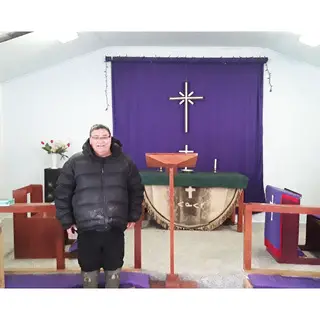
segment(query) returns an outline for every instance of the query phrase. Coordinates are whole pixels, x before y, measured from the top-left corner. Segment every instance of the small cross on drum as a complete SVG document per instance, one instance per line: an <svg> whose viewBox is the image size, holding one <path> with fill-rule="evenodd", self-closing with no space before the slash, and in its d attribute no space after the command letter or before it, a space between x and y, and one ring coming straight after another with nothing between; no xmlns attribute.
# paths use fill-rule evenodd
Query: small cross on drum
<svg viewBox="0 0 320 320"><path fill-rule="evenodd" d="M192 193L197 190L191 186L187 187L189 188L185 188L185 190L188 194L188 198L191 199L192 199Z"/></svg>

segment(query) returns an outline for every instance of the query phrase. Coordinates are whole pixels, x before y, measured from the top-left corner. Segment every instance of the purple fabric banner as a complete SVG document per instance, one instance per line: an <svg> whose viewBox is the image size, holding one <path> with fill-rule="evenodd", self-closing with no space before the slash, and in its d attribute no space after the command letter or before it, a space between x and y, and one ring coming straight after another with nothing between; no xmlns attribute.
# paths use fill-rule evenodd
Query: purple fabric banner
<svg viewBox="0 0 320 320"><path fill-rule="evenodd" d="M263 69L266 58L195 59L141 58L110 58L106 57L106 61L112 60L112 91L114 136L121 140L125 152L132 157L140 169L146 169L145 152L177 152L188 145L189 149L199 153L198 163L195 171L212 172L214 164L214 159L217 159L217 170L227 172L238 172L248 176L249 180L245 201L264 202L263 177L262 105L263 99ZM199 96L204 98L199 100L192 100L194 104L188 104L188 132L185 134L185 118L184 103L180 105L178 101L170 101L169 97L176 97L185 92L185 81L188 81L188 93L193 92L191 97Z"/></svg>

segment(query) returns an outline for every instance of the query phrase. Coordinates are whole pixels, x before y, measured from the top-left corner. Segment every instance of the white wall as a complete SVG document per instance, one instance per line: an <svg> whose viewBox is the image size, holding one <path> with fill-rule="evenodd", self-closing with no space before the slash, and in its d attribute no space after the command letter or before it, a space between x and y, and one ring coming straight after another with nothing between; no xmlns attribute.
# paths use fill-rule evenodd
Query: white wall
<svg viewBox="0 0 320 320"><path fill-rule="evenodd" d="M264 167L265 183L294 189L303 194L303 204L320 205L320 181L318 174L320 167L318 145L319 136L317 126L320 113L317 109L320 98L320 93L317 87L320 80L320 69L295 61L269 50L254 48L233 48L199 47L181 48L159 47L114 47L103 49L42 71L19 78L3 85L4 141L3 151L4 155L4 177L8 184L1 197L10 195L12 189L31 183L43 183L43 169L49 165L49 157L41 150L40 141L47 139L70 139L72 146L70 153L78 151L87 137L89 128L93 123L102 122L112 127L112 108L106 111L104 55L167 56L206 56L210 57L231 56L269 56L269 66L272 76L273 93L269 93L269 87L266 74L265 80L264 109ZM286 136L289 141L283 141Z"/></svg>
<svg viewBox="0 0 320 320"><path fill-rule="evenodd" d="M4 130L5 140L4 144L6 180L9 181L7 191L10 195L12 189L33 183L43 183L43 168L50 166L50 157L41 147L40 140L67 140L71 142L69 155L80 150L84 141L87 137L90 126L94 123L103 122L111 125L111 112L106 112L105 83L103 55L101 53L84 56L78 59L74 59L44 71L29 75L11 82L4 84L4 115L5 121Z"/></svg>

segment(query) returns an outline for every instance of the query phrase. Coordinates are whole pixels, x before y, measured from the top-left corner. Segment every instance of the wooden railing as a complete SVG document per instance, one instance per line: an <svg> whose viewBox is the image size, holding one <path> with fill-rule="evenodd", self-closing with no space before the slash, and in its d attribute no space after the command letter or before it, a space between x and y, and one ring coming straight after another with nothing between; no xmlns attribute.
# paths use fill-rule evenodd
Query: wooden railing
<svg viewBox="0 0 320 320"><path fill-rule="evenodd" d="M52 239L55 250L55 256L57 264L57 269L65 269L65 260L64 253L65 249L64 244L64 233L62 228L58 221L55 218L55 207L53 204L43 203L17 203L10 206L0 207L0 213L4 212L9 213L13 213L13 218L21 216L24 220L25 217L25 223L22 221L18 221L19 225L19 228L14 228L14 232L19 232L20 227L24 227L25 230L22 235L18 235L14 234L14 240L19 239L13 244L16 245L21 241L33 243L29 238L33 236L37 233L41 233L42 224L46 221L50 221L50 226L54 229L50 231L55 235ZM32 218L28 218L25 215L30 212L33 215ZM22 252L24 247L22 247L18 250ZM27 220L32 220L32 222ZM38 244L41 245L41 242Z"/></svg>
<svg viewBox="0 0 320 320"><path fill-rule="evenodd" d="M14 227L14 236L15 258L55 258L57 269L65 269L65 259L68 255L65 251L65 233L56 217L56 209L54 204L42 202L42 185L30 185L13 191L13 195L16 203L10 206L0 207L0 213L13 213ZM142 265L141 251L142 231L142 226L143 214L141 218L134 226L134 269L141 269ZM33 246L37 246L39 250L33 250L32 254L37 256L28 256L28 251ZM46 252L47 248L53 248L52 253ZM28 199L28 194L30 194L30 203L27 203ZM31 217L28 217L28 213L31 213ZM28 242L31 246L27 246ZM38 239L37 241L31 239Z"/></svg>
<svg viewBox="0 0 320 320"><path fill-rule="evenodd" d="M279 204L257 203L245 203L244 206L244 238L243 249L243 267L244 271L252 271L252 212L274 212L284 214L305 214L320 215L320 207L310 207L302 206L294 204ZM273 271L278 271L277 269ZM270 272L273 270L269 270Z"/></svg>

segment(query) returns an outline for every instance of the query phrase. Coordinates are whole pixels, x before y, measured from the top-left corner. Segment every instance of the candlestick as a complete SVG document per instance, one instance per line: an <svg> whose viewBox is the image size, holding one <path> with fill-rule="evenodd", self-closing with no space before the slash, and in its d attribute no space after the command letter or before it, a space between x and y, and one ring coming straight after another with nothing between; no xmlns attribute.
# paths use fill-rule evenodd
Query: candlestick
<svg viewBox="0 0 320 320"><path fill-rule="evenodd" d="M217 169L217 159L214 159L214 173L216 173Z"/></svg>

